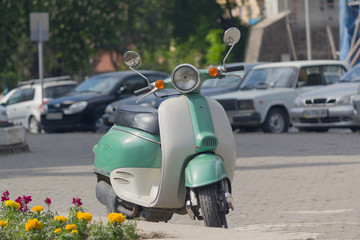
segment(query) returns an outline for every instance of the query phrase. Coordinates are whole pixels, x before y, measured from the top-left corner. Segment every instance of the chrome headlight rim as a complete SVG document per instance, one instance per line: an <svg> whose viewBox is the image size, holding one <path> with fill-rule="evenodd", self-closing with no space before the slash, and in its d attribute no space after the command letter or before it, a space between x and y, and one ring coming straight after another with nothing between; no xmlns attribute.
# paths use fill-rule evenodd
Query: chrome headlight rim
<svg viewBox="0 0 360 240"><path fill-rule="evenodd" d="M179 64L173 71L171 77L171 81L175 89L182 93L188 93L196 89L200 84L200 74L196 67L190 64ZM196 76L196 81L194 85L187 89L184 89L178 86L176 83L175 74L182 68L190 68Z"/></svg>

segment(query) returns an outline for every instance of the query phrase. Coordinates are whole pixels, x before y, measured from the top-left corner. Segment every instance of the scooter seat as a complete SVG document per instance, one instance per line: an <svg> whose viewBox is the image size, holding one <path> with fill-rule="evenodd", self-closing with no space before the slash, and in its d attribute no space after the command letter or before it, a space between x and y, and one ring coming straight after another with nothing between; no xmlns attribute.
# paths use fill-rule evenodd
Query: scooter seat
<svg viewBox="0 0 360 240"><path fill-rule="evenodd" d="M114 124L116 125L133 128L147 132L153 134L160 134L159 129L158 117L158 113L157 109L142 106L134 105L125 105L120 107L117 111L116 116L114 120Z"/></svg>

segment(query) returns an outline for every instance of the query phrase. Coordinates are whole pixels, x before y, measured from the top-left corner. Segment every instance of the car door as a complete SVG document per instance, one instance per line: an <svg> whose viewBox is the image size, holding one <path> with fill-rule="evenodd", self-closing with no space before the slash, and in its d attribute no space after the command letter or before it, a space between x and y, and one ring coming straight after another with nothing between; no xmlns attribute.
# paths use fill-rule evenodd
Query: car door
<svg viewBox="0 0 360 240"><path fill-rule="evenodd" d="M10 121L14 123L21 124L27 128L28 126L27 117L30 110L32 101L34 98L35 93L35 89L31 88L27 88L23 89L20 89L11 96L8 100L6 105L8 117Z"/></svg>

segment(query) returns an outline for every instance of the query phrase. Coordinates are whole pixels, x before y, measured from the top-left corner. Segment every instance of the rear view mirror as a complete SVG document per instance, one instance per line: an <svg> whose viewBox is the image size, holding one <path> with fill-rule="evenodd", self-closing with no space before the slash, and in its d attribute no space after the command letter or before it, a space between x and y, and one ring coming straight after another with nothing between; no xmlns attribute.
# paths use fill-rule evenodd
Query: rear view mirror
<svg viewBox="0 0 360 240"><path fill-rule="evenodd" d="M133 51L129 51L124 54L124 61L127 66L131 68L136 68L141 65L141 58L138 53L137 53Z"/></svg>
<svg viewBox="0 0 360 240"><path fill-rule="evenodd" d="M228 29L227 29L224 34L223 40L226 45L231 46L235 44L240 40L241 34L238 28L233 27Z"/></svg>

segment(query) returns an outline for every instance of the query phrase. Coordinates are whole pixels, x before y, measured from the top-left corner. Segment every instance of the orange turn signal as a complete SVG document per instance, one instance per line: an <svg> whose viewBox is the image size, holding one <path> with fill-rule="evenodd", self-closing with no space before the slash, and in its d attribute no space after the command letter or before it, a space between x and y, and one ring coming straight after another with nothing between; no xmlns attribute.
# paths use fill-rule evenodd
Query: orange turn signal
<svg viewBox="0 0 360 240"><path fill-rule="evenodd" d="M162 90L165 86L165 84L163 80L157 80L155 84L155 87L160 90Z"/></svg>
<svg viewBox="0 0 360 240"><path fill-rule="evenodd" d="M211 77L216 77L218 75L218 71L216 67L211 67L208 72Z"/></svg>

